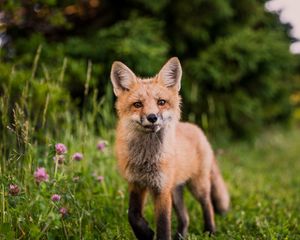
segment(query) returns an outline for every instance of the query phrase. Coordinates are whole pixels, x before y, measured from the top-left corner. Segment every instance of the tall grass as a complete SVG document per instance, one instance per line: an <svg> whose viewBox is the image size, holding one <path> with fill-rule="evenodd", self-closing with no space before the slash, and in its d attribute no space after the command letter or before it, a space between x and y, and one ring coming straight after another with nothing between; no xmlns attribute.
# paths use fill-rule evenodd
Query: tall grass
<svg viewBox="0 0 300 240"><path fill-rule="evenodd" d="M116 166L116 162L112 154L115 119L112 90L108 85L103 98L99 98L98 90L90 87L90 80L93 74L93 62L87 62L86 81L82 90L84 99L81 110L77 108L64 88L64 77L68 67L68 60L63 58L61 68L53 71L39 59L43 47L39 47L33 62L31 74L22 74L22 69L16 65L9 70L7 81L1 82L0 109L0 153L1 157L0 176L0 239L135 239L127 221L127 206L128 200L127 185L119 176ZM228 143L221 149L221 144L215 144L219 160L232 197L231 211L224 217L216 216L218 232L215 236L210 237L202 232L203 225L200 205L186 192L185 199L190 215L189 239L300 239L299 204L300 200L299 189L300 182L299 147L300 136L298 128L290 130L267 130L252 143ZM58 156L54 145L58 143L64 143L68 148L63 165L52 159ZM38 167L44 167L49 177L48 181L37 183L34 174ZM153 204L146 204L145 215L150 224L154 229ZM76 152L83 153L83 160L75 161L71 156ZM55 202L51 200L52 194L59 194L62 200ZM98 141L105 141L106 147L101 150L97 149ZM10 189L12 183L20 190L15 192ZM67 209L67 214L60 213L61 208ZM173 230L176 226L175 217L173 219Z"/></svg>
<svg viewBox="0 0 300 240"><path fill-rule="evenodd" d="M61 71L57 74L48 70L47 66L38 60L43 47L39 47L33 62L31 75L27 78L17 96L12 89L13 80L9 80L1 86L0 110L1 116L1 140L0 144L1 164L0 172L1 176L1 217L0 238L15 239L42 238L46 239L64 236L66 238L76 237L93 239L97 236L105 235L106 220L105 211L112 211L118 214L118 209L125 213L123 200L125 188L120 188L114 162L111 156L111 144L113 137L112 129L115 123L113 108L111 89L107 89L104 97L99 98L97 89L90 89L89 84L92 73L92 64L89 60L87 67L87 76L84 91L84 102L81 110L77 110L64 88L64 73L68 69L67 58L63 60ZM54 147L57 142L64 143L68 149L64 163L59 165L52 159L56 156ZM38 167L44 167L49 175L49 181L38 184L34 178L34 173ZM51 194L59 193L63 197L59 203L51 202ZM84 156L82 160L78 162L72 159L72 153L81 152ZM11 184L17 185L21 191L17 194L11 194L9 188ZM105 150L97 150L98 141L105 141L106 146ZM60 207L67 207L69 214L63 217L59 212ZM16 71L14 66L11 71L9 78L16 80ZM104 180L100 182L96 177L104 175ZM60 98L62 92L67 96ZM38 92L40 87L43 91L42 94ZM117 208L113 209L111 203Z"/></svg>

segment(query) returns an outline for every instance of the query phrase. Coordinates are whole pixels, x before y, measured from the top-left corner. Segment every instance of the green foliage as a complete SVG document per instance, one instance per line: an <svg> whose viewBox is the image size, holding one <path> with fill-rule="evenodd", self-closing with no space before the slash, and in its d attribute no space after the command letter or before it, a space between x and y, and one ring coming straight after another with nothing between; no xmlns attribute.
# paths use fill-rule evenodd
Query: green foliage
<svg viewBox="0 0 300 240"><path fill-rule="evenodd" d="M279 23L277 18L265 12L261 1L244 0L240 1L215 1L193 0L188 2L163 0L158 2L142 0L118 1L62 1L52 0L23 2L10 0L0 5L9 21L1 25L11 39L0 53L0 212L0 239L7 239L121 239L130 239L134 237L127 220L127 205L128 199L126 183L119 177L112 151L115 121L113 93L109 78L111 63L115 60L123 61L141 76L154 75L171 54L179 56L184 69L182 93L184 104L183 118L197 122L213 135L249 136L271 123L288 120L291 112L291 105L295 107L294 117L299 120L299 76L293 76L295 58L288 52L288 40L285 36L286 29ZM298 227L300 170L298 158L299 129L267 132L251 143L231 143L223 149L218 150L221 166L232 197L232 209L226 217L216 217L218 233L212 237L202 233L201 209L199 205L189 194L185 195L191 221L189 239L278 239L298 239L300 235ZM63 165L55 164L54 143L63 142L68 148ZM49 175L49 181L39 184L35 183L34 174L37 167L44 167ZM153 206L148 204L144 214L154 228ZM105 139L108 145L104 151L97 150L97 141ZM21 192L13 196L9 189L10 184L17 184ZM84 159L77 162L71 158L74 152L83 152ZM53 194L60 194L63 198L58 202L50 201ZM69 210L65 217L58 212L62 206ZM95 176L104 175L104 180L100 183ZM174 217L172 227L176 228Z"/></svg>
<svg viewBox="0 0 300 240"><path fill-rule="evenodd" d="M110 102L112 89L107 89L108 94L103 96L99 102L96 89L88 96L88 79L92 76L87 72L84 108L82 113L72 104L71 99L63 85L64 81L62 71L56 78L56 71L49 71L46 66L40 62L41 48L39 48L33 62L31 71L20 69L16 66L2 65L0 105L0 127L1 133L0 153L1 157L0 174L0 239L13 239L21 237L39 239L62 238L78 238L92 239L99 238L108 239L112 236L131 235L127 226L126 206L124 202L125 187L118 175L112 156L111 140L113 132L110 130L114 124L114 117L111 113L112 106ZM55 152L54 143L62 142L66 144L68 150L64 157L63 164L59 164L53 160L58 156ZM49 181L38 184L35 180L34 173L38 167L44 167L49 175ZM97 142L106 138L106 148L101 151L97 149ZM75 161L71 156L76 152L82 152L84 157L81 161ZM10 184L16 184L20 191L15 194L10 191ZM57 202L50 200L53 194L61 194L61 200ZM67 208L68 214L64 216L59 212L62 207ZM103 181L98 181L97 176L105 176ZM91 63L88 68L88 72L93 72ZM36 74L43 69L44 75ZM120 216L123 220L123 224L119 224ZM113 216L119 215L118 219Z"/></svg>
<svg viewBox="0 0 300 240"><path fill-rule="evenodd" d="M200 48L200 50L204 47L211 45L217 36L219 37L224 34L223 30L226 29L226 23L233 17L234 11L231 5L230 1L224 1L220 0L214 1L194 0L196 1L190 1L190 5L182 1L175 1L169 6L171 10L170 13L173 21L167 22L172 29L178 29L175 31L169 31L171 35L171 39L170 39L177 54L184 56L191 54L194 55ZM219 28L221 24L222 29Z"/></svg>
<svg viewBox="0 0 300 240"><path fill-rule="evenodd" d="M135 70L141 74L147 75L156 73L157 69L161 67L169 49L167 42L163 39L162 34L163 26L162 22L149 18L136 18L134 16L128 20L119 22L109 28L98 31L93 34L88 41L86 39L78 38L71 38L66 44L66 54L75 59L87 57L95 62L110 63L118 59L126 62L130 66L136 66ZM98 51L94 51L96 47Z"/></svg>
<svg viewBox="0 0 300 240"><path fill-rule="evenodd" d="M45 113L45 128L35 128L36 108L32 108L35 98L28 96L33 96L35 84L40 84L42 79L37 76L30 81L25 104L15 106L13 116L4 115L7 101L13 93L12 89L3 84L5 90L0 98L0 106L1 126L10 126L1 129L0 149L1 153L0 178L0 239L30 238L35 239L78 239L134 239L127 219L128 197L126 183L119 176L113 154L112 137L114 133L111 126L105 124L114 122L109 100L111 89L107 89L107 99L97 102L96 92L86 97L82 116L73 108L56 109ZM299 173L300 167L298 159L299 145L299 128L266 131L250 144L245 142L220 144L215 144L218 159L231 194L232 205L229 213L224 216L216 216L218 231L215 236L210 237L202 232L203 224L200 204L186 191L185 200L190 218L189 239L229 239L233 238L254 239L296 239L300 238L299 225L299 200L298 187L300 183ZM56 165L53 159L56 155L54 145L59 142L65 143L68 149L63 164ZM34 173L37 167L44 167L49 175L49 182L35 183ZM145 206L145 216L151 227L155 228L152 200ZM107 146L104 151L99 151L95 146L100 139L107 139ZM10 184L16 184L20 190L15 196L9 191ZM83 152L82 161L74 161L71 156L76 152ZM62 83L50 78L48 84L63 89ZM54 202L50 199L53 194L61 195L60 201ZM62 206L68 210L67 216L60 213ZM66 97L66 105L72 106L71 99ZM176 227L176 220L173 215L173 233ZM54 113L53 125L48 123ZM102 181L97 180L97 176L105 176ZM49 89L50 96L52 96L53 89ZM49 104L55 100L50 97ZM41 65L37 62L37 71ZM94 128L96 122L99 128Z"/></svg>
<svg viewBox="0 0 300 240"><path fill-rule="evenodd" d="M162 65L171 55L180 57L183 67L183 119L193 121L200 125L211 134L217 135L220 131L230 136L243 137L254 135L263 127L278 121L287 122L291 116L292 106L289 99L293 91L290 87L292 82L296 59L288 51L289 40L287 36L288 27L281 24L276 16L266 12L262 1L243 0L239 1L220 0L214 1L192 0L187 3L183 1L167 1L151 2L143 0L133 0L120 2L95 0L80 2L50 0L33 2L26 4L14 4L10 0L4 6L6 17L11 20L7 23L7 34L13 38L6 50L1 53L2 58L26 72L31 70L33 54L39 46L43 46L40 56L42 64L46 67L37 69L36 76L44 78L50 72L53 79L60 79L63 67L63 89L75 102L77 106L82 106L85 96L84 92L88 65L92 64L92 70L89 81L91 95L96 88L98 97L104 96L110 84L109 78L110 68L113 61L120 60L124 62L141 76L152 76L157 73ZM41 91L41 97L46 92Z"/></svg>
<svg viewBox="0 0 300 240"><path fill-rule="evenodd" d="M186 108L187 112L193 112L201 121L201 115L206 115L210 124L206 126L212 130L220 128L229 128L237 130L236 133L240 135L248 135L257 131L262 124L271 122L275 120L288 119L291 109L288 97L291 90L288 84L288 69L290 69L293 60L292 56L286 53L287 45L282 41L273 39L281 39L281 36L273 32L261 31L253 31L248 28L229 37L219 39L216 43L205 51L199 52L198 57L187 62L186 67L186 78L191 81L184 81L184 99L188 99L193 105ZM187 90L193 88L193 95Z"/></svg>

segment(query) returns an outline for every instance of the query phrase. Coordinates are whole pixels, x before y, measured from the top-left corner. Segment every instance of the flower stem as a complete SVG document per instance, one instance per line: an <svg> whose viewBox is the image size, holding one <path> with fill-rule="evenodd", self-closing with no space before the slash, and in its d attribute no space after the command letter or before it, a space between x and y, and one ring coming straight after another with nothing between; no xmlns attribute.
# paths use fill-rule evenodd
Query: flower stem
<svg viewBox="0 0 300 240"><path fill-rule="evenodd" d="M58 165L58 158L56 154L55 156L55 167L54 178L56 178L57 171Z"/></svg>

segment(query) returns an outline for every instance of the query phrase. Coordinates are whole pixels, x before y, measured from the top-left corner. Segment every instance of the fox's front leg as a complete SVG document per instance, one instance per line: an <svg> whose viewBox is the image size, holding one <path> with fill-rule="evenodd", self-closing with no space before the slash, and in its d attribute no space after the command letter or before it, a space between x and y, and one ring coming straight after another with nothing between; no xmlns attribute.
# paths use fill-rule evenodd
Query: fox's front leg
<svg viewBox="0 0 300 240"><path fill-rule="evenodd" d="M171 216L172 202L171 191L163 191L165 192L161 192L154 195L155 205L156 224L156 228L157 240L171 240Z"/></svg>
<svg viewBox="0 0 300 240"><path fill-rule="evenodd" d="M143 216L143 207L146 195L146 189L142 189L134 187L131 187L129 201L129 207L128 216L129 222L132 228L137 239L142 240L152 240L154 236L154 232L151 230Z"/></svg>

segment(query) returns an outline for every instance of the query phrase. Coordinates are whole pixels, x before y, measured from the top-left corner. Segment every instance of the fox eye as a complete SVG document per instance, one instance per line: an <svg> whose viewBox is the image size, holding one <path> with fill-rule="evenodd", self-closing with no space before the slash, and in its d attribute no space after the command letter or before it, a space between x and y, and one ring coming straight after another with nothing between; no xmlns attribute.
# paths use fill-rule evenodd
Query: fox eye
<svg viewBox="0 0 300 240"><path fill-rule="evenodd" d="M133 102L133 106L136 108L140 108L144 105L140 102L135 102L134 104Z"/></svg>
<svg viewBox="0 0 300 240"><path fill-rule="evenodd" d="M157 103L157 104L161 106L165 105L166 101L167 100L161 99L159 99Z"/></svg>

